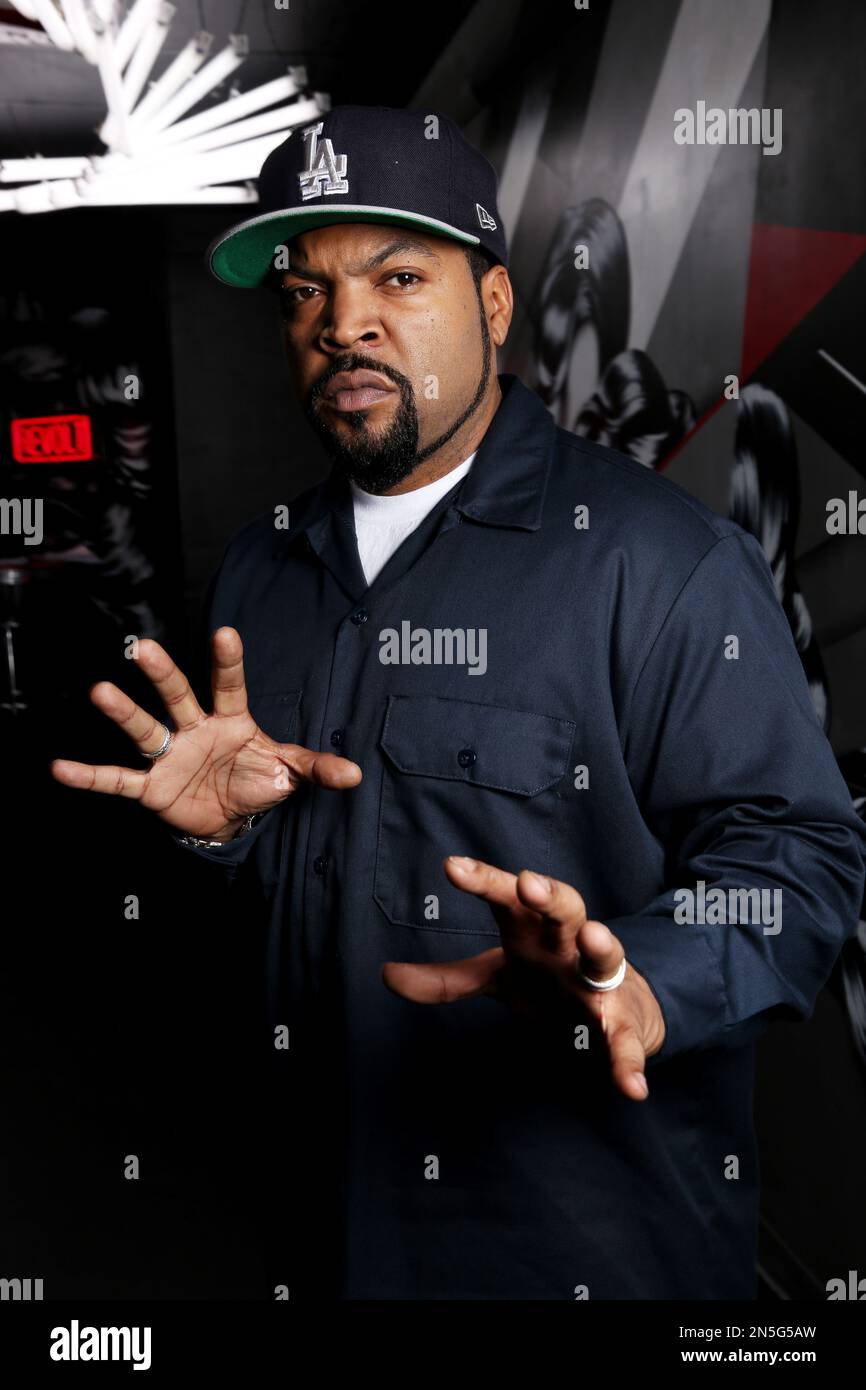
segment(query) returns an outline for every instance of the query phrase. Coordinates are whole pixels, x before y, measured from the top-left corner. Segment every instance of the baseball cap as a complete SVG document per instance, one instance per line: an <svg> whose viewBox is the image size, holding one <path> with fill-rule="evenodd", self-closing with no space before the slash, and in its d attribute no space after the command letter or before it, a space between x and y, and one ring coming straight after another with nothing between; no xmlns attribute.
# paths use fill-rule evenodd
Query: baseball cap
<svg viewBox="0 0 866 1390"><path fill-rule="evenodd" d="M507 266L507 244L497 205L497 176L490 162L464 136L455 122L445 114L379 106L341 105L321 114L316 120L295 129L265 160L258 179L260 213L224 231L212 241L205 255L210 272L229 286L249 288L263 286L269 278L277 247L310 228L344 222L395 223L483 248L499 263Z"/></svg>

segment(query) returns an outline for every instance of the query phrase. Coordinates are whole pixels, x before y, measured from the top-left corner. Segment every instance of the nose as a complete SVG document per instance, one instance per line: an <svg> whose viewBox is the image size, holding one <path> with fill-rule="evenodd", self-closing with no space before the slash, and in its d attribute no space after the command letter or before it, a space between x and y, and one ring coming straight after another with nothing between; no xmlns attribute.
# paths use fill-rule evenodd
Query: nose
<svg viewBox="0 0 866 1390"><path fill-rule="evenodd" d="M346 351L357 343L369 344L381 341L382 329L377 315L370 303L369 298L361 286L343 285L332 288L328 313L320 333L320 345L325 352Z"/></svg>

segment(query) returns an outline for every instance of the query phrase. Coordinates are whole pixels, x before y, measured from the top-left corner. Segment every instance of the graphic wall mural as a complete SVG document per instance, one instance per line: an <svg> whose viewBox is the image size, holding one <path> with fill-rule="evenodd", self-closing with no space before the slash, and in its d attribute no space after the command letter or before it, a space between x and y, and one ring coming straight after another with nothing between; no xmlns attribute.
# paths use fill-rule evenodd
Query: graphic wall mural
<svg viewBox="0 0 866 1390"><path fill-rule="evenodd" d="M759 538L809 681L813 702L861 815L866 807L866 345L862 328L866 293L866 125L862 118L862 55L866 48L866 8L850 5L814 7L804 0L756 0L730 7L711 0L619 0L561 9L543 26L529 0L479 1L410 104L425 111L443 105L497 168L516 304L512 330L498 365L532 384L560 426L609 445L669 477ZM866 921L847 944L829 985L843 1007L858 1060L866 1068Z"/></svg>

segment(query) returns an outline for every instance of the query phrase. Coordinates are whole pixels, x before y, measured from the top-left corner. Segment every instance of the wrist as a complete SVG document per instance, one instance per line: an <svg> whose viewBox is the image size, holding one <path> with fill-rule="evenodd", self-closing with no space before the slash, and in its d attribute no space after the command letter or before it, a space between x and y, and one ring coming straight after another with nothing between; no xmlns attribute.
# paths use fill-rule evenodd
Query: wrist
<svg viewBox="0 0 866 1390"><path fill-rule="evenodd" d="M216 842L222 843L226 843L235 838L242 827L247 823L248 817L240 817L225 823L224 827L209 838Z"/></svg>
<svg viewBox="0 0 866 1390"><path fill-rule="evenodd" d="M247 834L266 812L260 811L226 822L225 826L210 837L204 838L188 835L182 836L182 843L201 848L216 848L229 843Z"/></svg>

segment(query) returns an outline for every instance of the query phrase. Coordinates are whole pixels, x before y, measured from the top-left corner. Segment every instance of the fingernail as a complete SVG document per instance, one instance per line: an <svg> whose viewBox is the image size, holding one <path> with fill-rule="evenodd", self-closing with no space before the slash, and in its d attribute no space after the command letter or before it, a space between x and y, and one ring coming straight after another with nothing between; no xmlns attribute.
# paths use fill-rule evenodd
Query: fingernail
<svg viewBox="0 0 866 1390"><path fill-rule="evenodd" d="M644 1073L636 1072L632 1074L638 1083L643 1095L648 1095L648 1086Z"/></svg>
<svg viewBox="0 0 866 1390"><path fill-rule="evenodd" d="M535 884L543 894L549 895L552 891L552 885L550 879L532 871L527 871Z"/></svg>
<svg viewBox="0 0 866 1390"><path fill-rule="evenodd" d="M462 856L450 855L449 860L461 870L471 871L477 868L477 861L473 858Z"/></svg>

